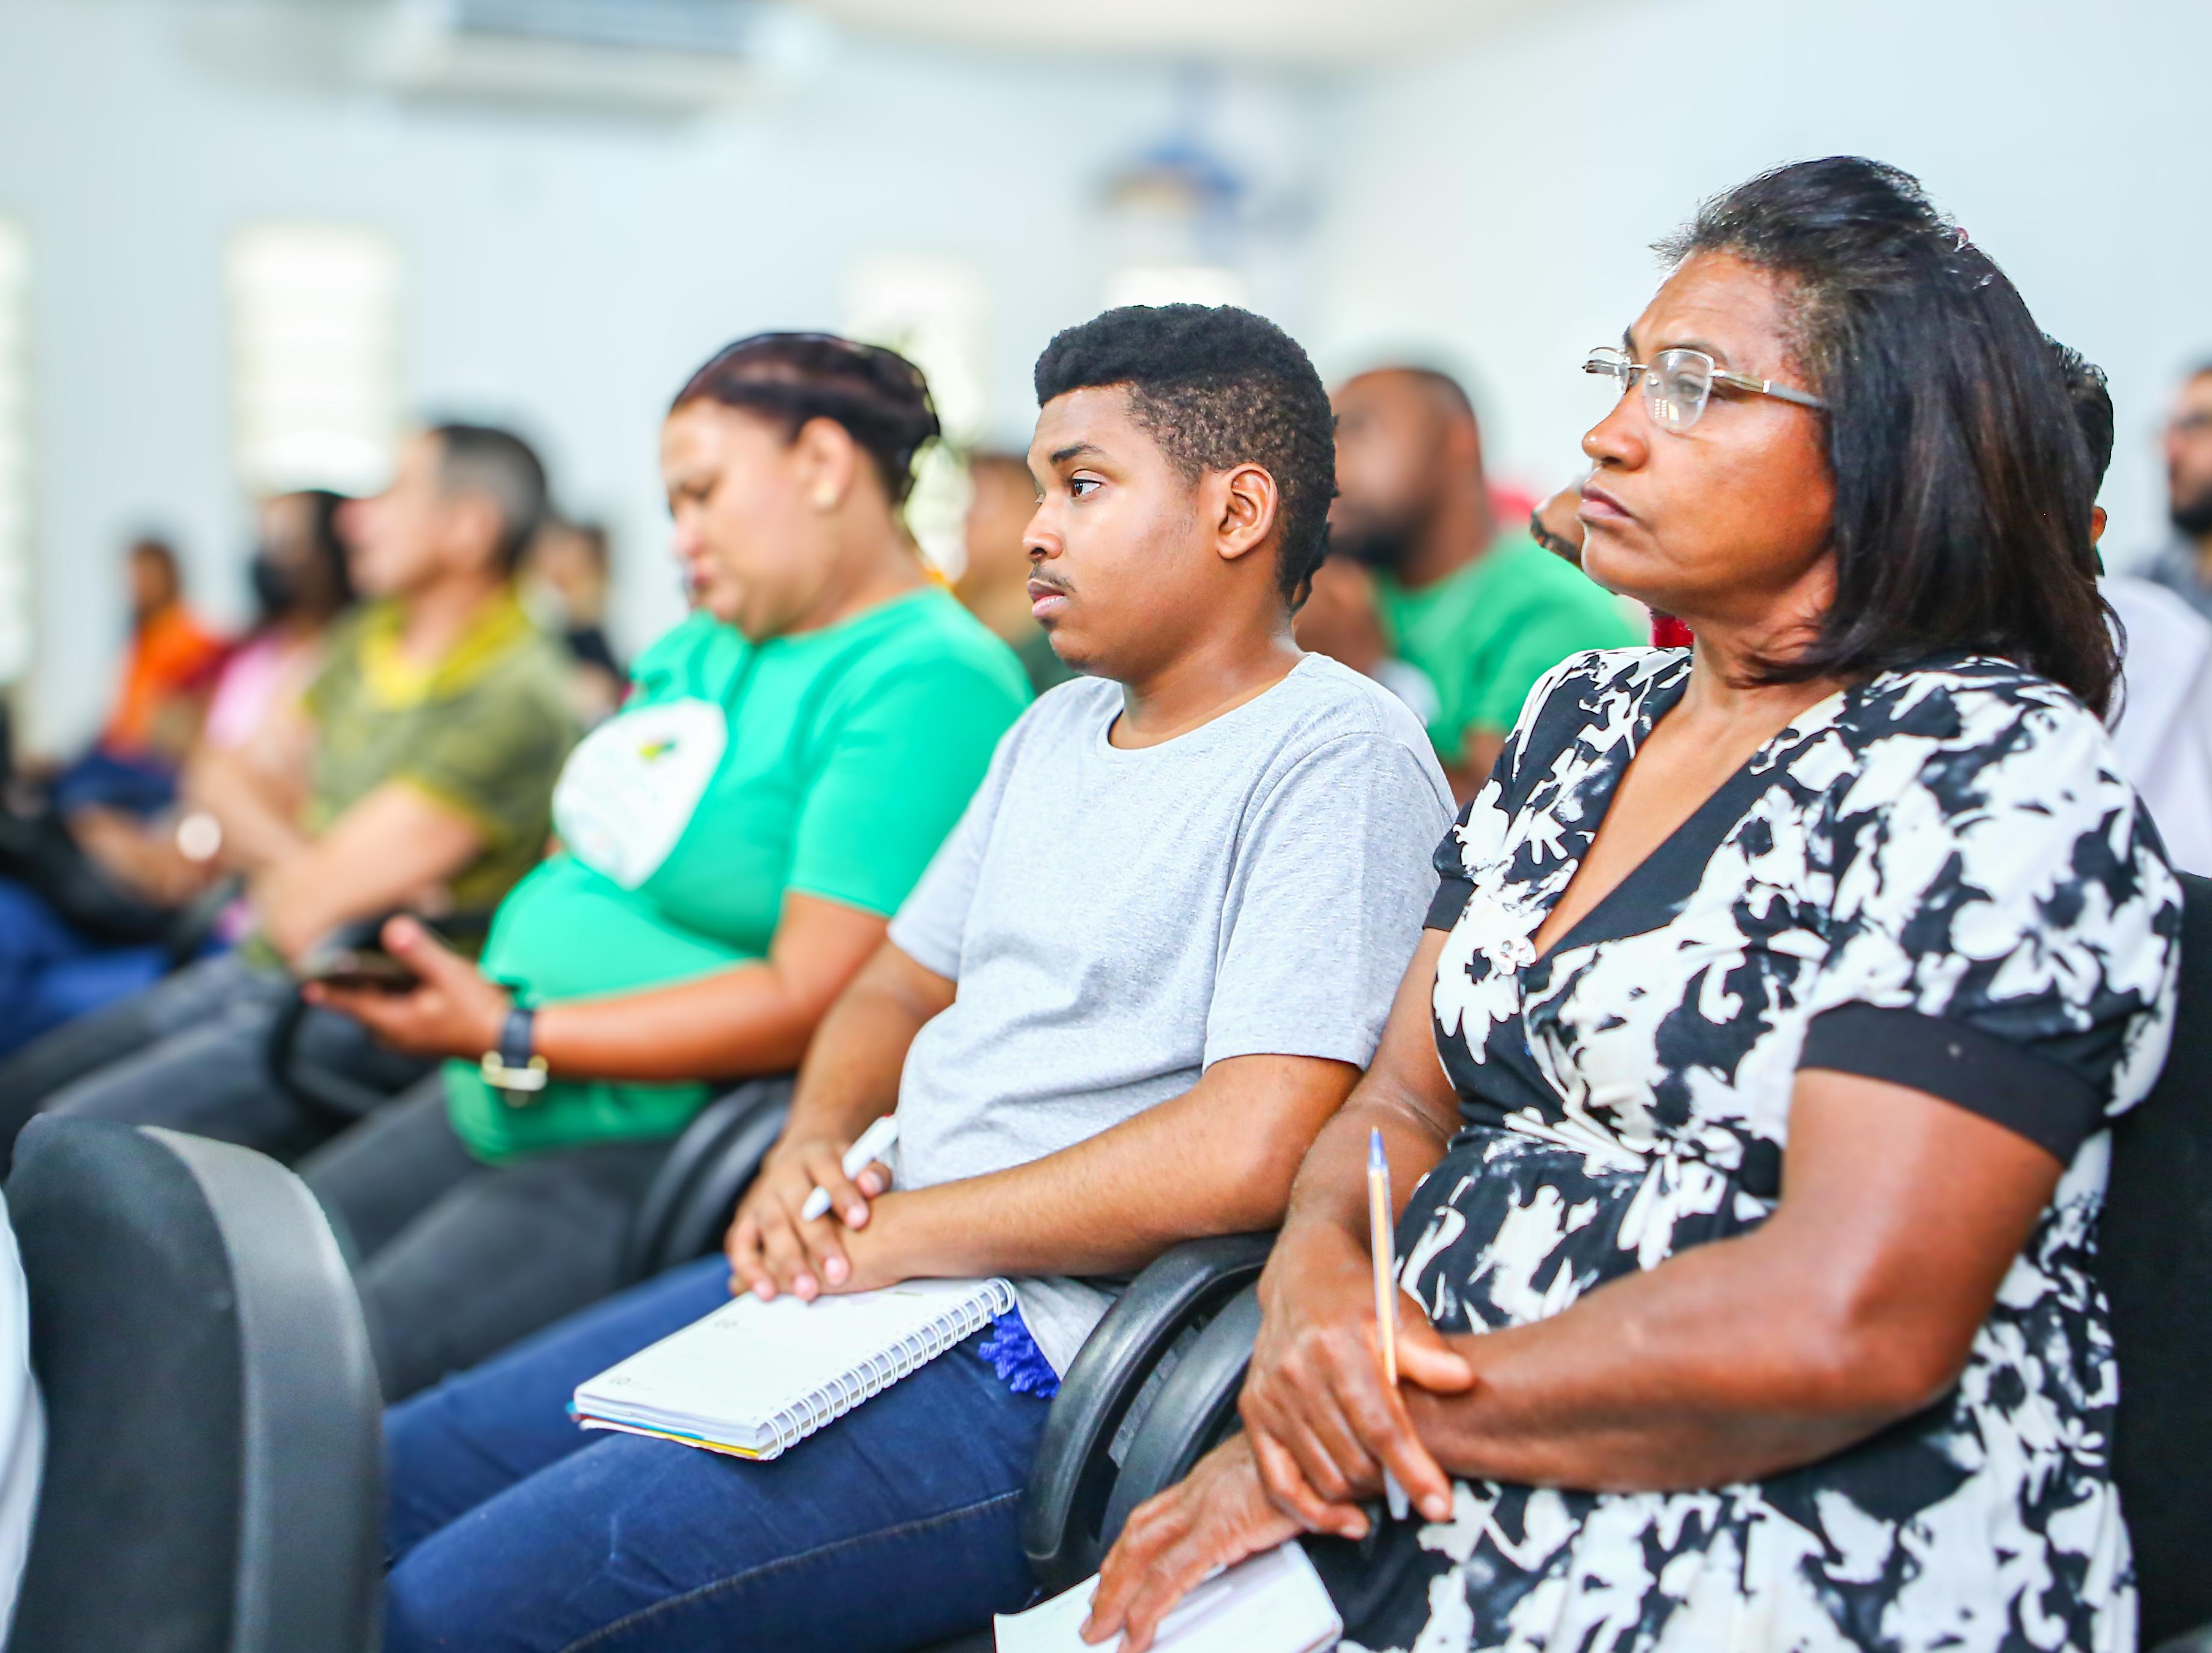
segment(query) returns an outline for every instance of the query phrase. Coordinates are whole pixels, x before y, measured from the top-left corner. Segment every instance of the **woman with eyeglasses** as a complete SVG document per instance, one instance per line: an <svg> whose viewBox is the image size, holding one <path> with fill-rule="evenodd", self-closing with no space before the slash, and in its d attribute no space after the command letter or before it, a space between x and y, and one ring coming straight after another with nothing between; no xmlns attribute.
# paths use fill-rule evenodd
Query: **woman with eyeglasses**
<svg viewBox="0 0 2212 1653"><path fill-rule="evenodd" d="M661 470L694 612L638 659L627 704L569 756L552 803L560 850L515 887L497 910L479 967L403 918L386 926L382 940L410 987L386 992L310 986L309 997L353 1015L390 1045L447 1060L440 1073L302 1164L308 1183L351 1232L387 1401L395 1401L614 1291L627 1227L668 1146L724 1081L793 1070L829 1006L884 939L889 921L979 785L996 744L1030 698L1019 663L919 564L899 518L917 453L939 430L922 374L899 355L829 336L766 333L731 344L685 382L661 427ZM842 1142L780 1145L818 1181L834 1176Z"/></svg>
<svg viewBox="0 0 2212 1653"><path fill-rule="evenodd" d="M1583 566L1601 582L1689 623L1695 646L1579 656L1535 689L1490 781L1438 850L1439 895L1372 1069L1308 1156L1259 1294L1264 1316L1241 1407L1245 1428L1132 1518L1105 1568L1087 1637L1145 1648L1164 1609L1210 1569L1302 1533L1360 1645L1430 1650L2126 1648L2135 1634L2128 1541L2108 1466L2117 1376L2090 1261L2111 1117L2142 1099L2164 1058L2177 981L2178 887L2099 723L2116 670L2089 556L2090 467L2056 362L2010 283L1903 174L1860 159L1784 167L1711 203L1665 251L1673 269L1619 349L1592 356L1610 405L1586 437ZM1399 1261L1398 1389L1382 1381L1364 1192L1370 1130L1388 1145ZM1413 1500L1401 1522L1377 1504L1387 1468Z"/></svg>

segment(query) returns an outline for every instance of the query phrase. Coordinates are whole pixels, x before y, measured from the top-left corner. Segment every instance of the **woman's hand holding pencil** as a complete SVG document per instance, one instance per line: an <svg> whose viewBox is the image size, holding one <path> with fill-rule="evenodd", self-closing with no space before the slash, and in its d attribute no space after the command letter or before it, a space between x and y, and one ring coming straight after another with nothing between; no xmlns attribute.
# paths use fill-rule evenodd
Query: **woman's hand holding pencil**
<svg viewBox="0 0 2212 1653"><path fill-rule="evenodd" d="M1385 1474L1395 1477L1414 1508L1431 1521L1449 1518L1452 1483L1419 1439L1386 1359L1395 1364L1395 1377L1435 1394L1462 1394L1474 1383L1473 1368L1418 1312L1400 1314L1390 1263L1376 1268L1372 1194L1364 1234L1333 1221L1294 1225L1279 1240L1260 1285L1264 1316L1240 1407L1255 1462L1275 1506L1310 1530L1358 1539L1369 1527L1361 1501L1385 1492ZM1385 1171L1383 1208L1386 1235L1390 1203ZM1378 1301L1393 1305L1388 1318L1377 1314Z"/></svg>

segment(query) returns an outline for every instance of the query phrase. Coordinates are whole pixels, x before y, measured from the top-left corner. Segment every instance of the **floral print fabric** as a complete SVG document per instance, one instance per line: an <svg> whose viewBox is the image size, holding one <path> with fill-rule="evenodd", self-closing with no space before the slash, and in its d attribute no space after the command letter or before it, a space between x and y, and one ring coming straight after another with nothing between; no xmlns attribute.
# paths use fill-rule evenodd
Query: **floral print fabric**
<svg viewBox="0 0 2212 1653"><path fill-rule="evenodd" d="M2148 1091L2165 1056L2175 988L2180 898L2160 848L2094 717L2060 688L2001 660L1961 657L1876 677L1805 712L1540 959L1530 939L1576 872L1631 757L1687 683L1687 653L1647 648L1578 656L1537 686L1489 783L1437 852L1443 883L1430 922L1449 931L1433 995L1437 1050L1462 1100L1464 1127L1401 1218L1401 1279L1445 1331L1497 1329L1556 1315L1596 1285L1761 1223L1775 1207L1797 1069L1835 1067L1915 1085L2046 1146L2068 1169L1975 1340L1962 1381L1932 1408L1835 1457L1763 1482L1688 1493L1597 1494L1462 1481L1450 1521L1391 1530L1387 1604L1356 1618L1349 1646L1591 1653L1638 1650L2130 1649L2135 1632L2129 1549L2107 1459L2117 1377L2090 1262L2108 1155L2102 1124Z"/></svg>

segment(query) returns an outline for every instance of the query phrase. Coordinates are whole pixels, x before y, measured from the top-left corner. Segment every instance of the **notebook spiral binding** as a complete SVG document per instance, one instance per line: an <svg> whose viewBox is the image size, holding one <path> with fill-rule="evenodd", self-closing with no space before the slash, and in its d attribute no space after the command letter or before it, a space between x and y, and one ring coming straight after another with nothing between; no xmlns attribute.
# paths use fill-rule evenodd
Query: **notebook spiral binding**
<svg viewBox="0 0 2212 1653"><path fill-rule="evenodd" d="M1015 1305L1015 1294L1005 1282L996 1282L991 1293L923 1332L909 1335L893 1348L870 1358L864 1365L776 1414L769 1422L772 1441L758 1455L763 1461L778 1456L790 1447L978 1332Z"/></svg>

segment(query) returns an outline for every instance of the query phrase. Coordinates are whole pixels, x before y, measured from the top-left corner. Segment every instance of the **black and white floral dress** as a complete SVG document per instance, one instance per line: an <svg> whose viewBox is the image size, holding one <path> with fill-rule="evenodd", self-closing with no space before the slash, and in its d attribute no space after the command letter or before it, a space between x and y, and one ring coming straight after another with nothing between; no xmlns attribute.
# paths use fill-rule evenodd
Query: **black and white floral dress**
<svg viewBox="0 0 2212 1653"><path fill-rule="evenodd" d="M1834 1458L1760 1482L1686 1493L1601 1494L1462 1481L1450 1521L1396 1527L1368 1576L1391 1584L1348 1646L1588 1653L1640 1650L2127 1650L2135 1638L2130 1550L2108 1465L2117 1374L2090 1261L2108 1159L2104 1122L2144 1096L2165 1055L2175 992L2179 896L2158 842L2093 716L2065 691L2002 660L1959 657L1875 678L1804 713L1540 958L1530 939L1572 877L1638 745L1686 688L1688 654L1656 648L1577 656L1538 685L1491 781L1437 852L1443 882L1429 922L1448 931L1433 999L1439 1055L1462 1099L1463 1128L1401 1220L1401 1278L1444 1330L1498 1329L1557 1314L1597 1285L1760 1224L1776 1207L1795 1074L1804 1066L1862 1073L1927 1091L2032 1138L2069 1167L1978 1334L1957 1389L1929 1410Z"/></svg>

